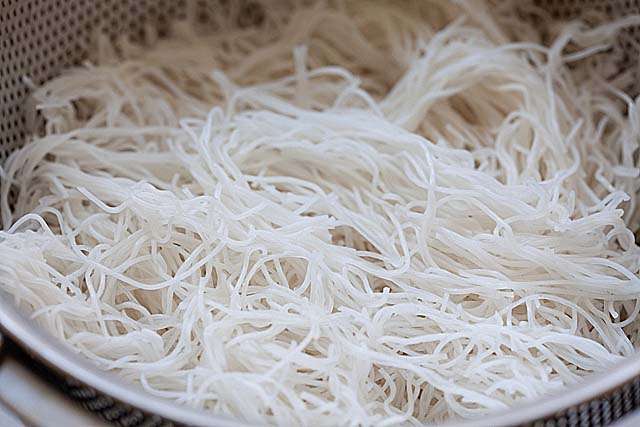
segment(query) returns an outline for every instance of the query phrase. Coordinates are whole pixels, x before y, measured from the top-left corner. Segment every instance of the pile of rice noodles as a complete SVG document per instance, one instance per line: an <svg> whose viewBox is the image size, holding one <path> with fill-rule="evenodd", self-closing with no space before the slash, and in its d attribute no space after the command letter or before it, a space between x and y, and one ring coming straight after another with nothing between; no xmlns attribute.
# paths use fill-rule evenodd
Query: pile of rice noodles
<svg viewBox="0 0 640 427"><path fill-rule="evenodd" d="M495 4L478 2L287 2L263 8L257 26L234 25L232 7L221 8L207 35L185 21L174 24L169 38L158 38L150 29L142 43L99 40L90 61L36 88L31 102L45 120L41 132L3 164L1 185L0 284L38 323L83 356L156 395L216 414L281 425L384 426L477 417L568 386L633 354L640 335L640 251L632 232L638 225L640 108L621 89L634 76L625 70L608 80L602 77L612 62L599 60L619 29L640 23L638 16L592 26L573 23L550 30L554 40L546 45L526 35L534 30Z"/></svg>

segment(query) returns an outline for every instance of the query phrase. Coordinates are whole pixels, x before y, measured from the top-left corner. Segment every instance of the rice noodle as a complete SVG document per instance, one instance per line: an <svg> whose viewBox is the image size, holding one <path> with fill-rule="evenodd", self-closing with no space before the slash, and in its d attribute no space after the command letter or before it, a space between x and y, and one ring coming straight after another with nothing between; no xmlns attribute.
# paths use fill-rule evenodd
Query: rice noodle
<svg viewBox="0 0 640 427"><path fill-rule="evenodd" d="M1 184L0 285L42 326L100 367L141 385L147 392L215 413L281 425L410 425L476 416L557 390L635 353L640 305L639 250L631 230L637 226L639 103L599 77L597 60L589 70L570 70L566 64L595 55L610 43L617 28L637 24L635 17L589 29L579 25L567 26L551 46L515 38L509 15L491 16L489 5L478 2L321 3L287 5L266 8L259 27L229 27L230 13L219 18L225 30L201 36L187 23L176 23L169 38L159 39L149 31L147 45L101 40L90 63L68 71L38 88L32 97L44 120L43 132L11 156L3 167Z"/></svg>

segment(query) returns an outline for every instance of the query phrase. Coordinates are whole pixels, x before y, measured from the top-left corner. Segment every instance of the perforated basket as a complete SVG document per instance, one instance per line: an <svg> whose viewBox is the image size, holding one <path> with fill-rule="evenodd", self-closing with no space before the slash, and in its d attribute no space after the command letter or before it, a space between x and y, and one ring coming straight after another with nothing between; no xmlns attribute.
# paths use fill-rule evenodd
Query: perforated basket
<svg viewBox="0 0 640 427"><path fill-rule="evenodd" d="M24 78L27 77L37 84L47 81L69 66L79 64L87 55L92 35L100 31L112 36L128 33L133 37L140 36L147 25L154 25L162 36L172 20L185 18L206 23L222 7L226 7L234 0L198 1L188 8L185 0L0 0L0 162L23 144L29 132L25 101L30 93ZM186 416L184 411L168 411L166 406L151 399L147 400L122 385L111 386L112 382L102 380L103 374L80 361L20 318L0 296L0 328L30 355L41 371L87 409L97 413L110 422L123 426L164 426L188 424L217 425L235 424L230 420ZM610 373L587 381L582 386L583 390L575 390L482 420L468 422L465 426L495 426L524 425L540 427L580 426L584 427L608 425L640 406L640 358L635 357L612 369ZM535 3L556 20L567 20L586 15L595 10L603 12L611 19L640 12L640 0L539 0ZM636 68L640 38L640 27L620 31L617 44L609 53L620 69ZM244 25L250 25L259 12L257 4L249 0L234 4ZM637 89L633 84L627 91L636 93Z"/></svg>

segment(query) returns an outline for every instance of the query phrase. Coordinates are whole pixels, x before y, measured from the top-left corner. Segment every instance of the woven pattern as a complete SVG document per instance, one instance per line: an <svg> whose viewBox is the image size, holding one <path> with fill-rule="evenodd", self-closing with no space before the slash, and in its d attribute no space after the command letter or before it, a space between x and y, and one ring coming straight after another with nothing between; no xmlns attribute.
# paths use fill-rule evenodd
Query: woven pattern
<svg viewBox="0 0 640 427"><path fill-rule="evenodd" d="M188 10L186 0L0 0L0 164L14 150L22 145L29 131L24 104L30 89L24 79L25 75L37 84L47 81L66 68L80 63L87 55L92 35L100 31L112 36L121 34L125 31L134 38L142 35L146 25L153 25L162 36L171 20L189 18L205 23L209 22L217 7L226 4L224 0L214 1L200 0L191 2L192 8ZM605 426L640 406L640 378L636 378L600 399L580 404L550 418L534 422L533 427L592 427ZM153 414L146 414L129 405L98 393L88 385L68 378L57 382L69 396L82 404L87 410L97 413L107 420L124 427L171 427L176 425ZM564 20L587 16L594 11L605 12L611 19L633 13L640 13L640 0L532 0L541 8L545 10L555 19ZM640 40L640 28L630 28L620 34L618 44L610 53L620 68L636 67ZM246 13L239 17L241 26L253 22L251 2L247 1Z"/></svg>
<svg viewBox="0 0 640 427"><path fill-rule="evenodd" d="M583 403L577 406L572 407L551 418L537 421L532 425L535 427L601 427L609 425L640 406L640 378L636 378L632 381L625 384L602 398Z"/></svg>
<svg viewBox="0 0 640 427"><path fill-rule="evenodd" d="M586 15L593 11L604 12L611 18L618 17L634 13L638 13L640 6L639 0L534 0L537 5L551 13L554 18L558 19L567 20Z"/></svg>
<svg viewBox="0 0 640 427"><path fill-rule="evenodd" d="M80 62L86 57L92 35L99 31L113 36L122 33L125 29L134 36L144 31L144 25L155 25L162 29L170 19L185 18L186 4L185 0L104 0L100 1L84 0L65 1L61 0L0 0L0 118L0 162L4 160L10 152L22 144L28 131L24 107L24 103L28 93L28 88L23 79L26 75L36 84L49 80L62 70Z"/></svg>
<svg viewBox="0 0 640 427"><path fill-rule="evenodd" d="M123 427L180 427L174 423L163 419L157 415L147 414L129 405L115 400L109 396L101 395L93 389L83 384L72 378L67 378L62 380L62 388L65 393L79 403L86 409L100 416L104 419L117 425Z"/></svg>
<svg viewBox="0 0 640 427"><path fill-rule="evenodd" d="M607 19L613 20L634 14L640 14L640 0L533 0L536 5L549 13L554 20L565 21L581 18L588 22L596 23L594 16L600 17L604 15ZM640 26L633 26L622 29L618 34L615 45L608 51L598 54L600 56L605 56L607 61L613 62L618 70L638 70L638 58L640 54ZM624 89L632 96L640 95L640 74L636 74L635 82Z"/></svg>

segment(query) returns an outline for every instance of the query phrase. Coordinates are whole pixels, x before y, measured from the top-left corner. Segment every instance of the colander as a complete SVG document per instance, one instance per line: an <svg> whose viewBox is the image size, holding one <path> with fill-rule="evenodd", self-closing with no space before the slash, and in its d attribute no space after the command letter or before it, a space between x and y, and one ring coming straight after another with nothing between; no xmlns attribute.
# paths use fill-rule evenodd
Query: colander
<svg viewBox="0 0 640 427"><path fill-rule="evenodd" d="M92 34L99 30L111 36L128 34L134 38L141 35L147 25L154 25L162 36L172 20L185 19L206 24L220 7L228 7L233 1L239 25L252 25L261 17L259 3L245 0L196 0L189 9L185 0L0 0L0 162L22 145L29 131L25 103L30 91L24 76L39 84L55 77L63 69L80 63L87 55ZM125 427L216 426L246 426L244 422L215 416L176 405L147 394L140 389L98 369L69 350L55 339L41 331L14 308L8 295L0 293L0 332L32 359L30 363L84 408L101 416L108 422ZM640 406L640 354L612 367L607 373L593 376L562 392L481 419L447 424L462 427L496 427L519 426L552 427L592 427L609 425ZM536 5L556 20L568 20L597 11L602 12L611 19L630 14L640 14L640 0L537 0ZM620 32L616 46L609 53L618 68L637 67L640 42L640 28L629 28ZM15 365L0 359L0 369L15 370ZM4 387L0 375L0 396L11 392ZM627 89L634 96L636 87Z"/></svg>

